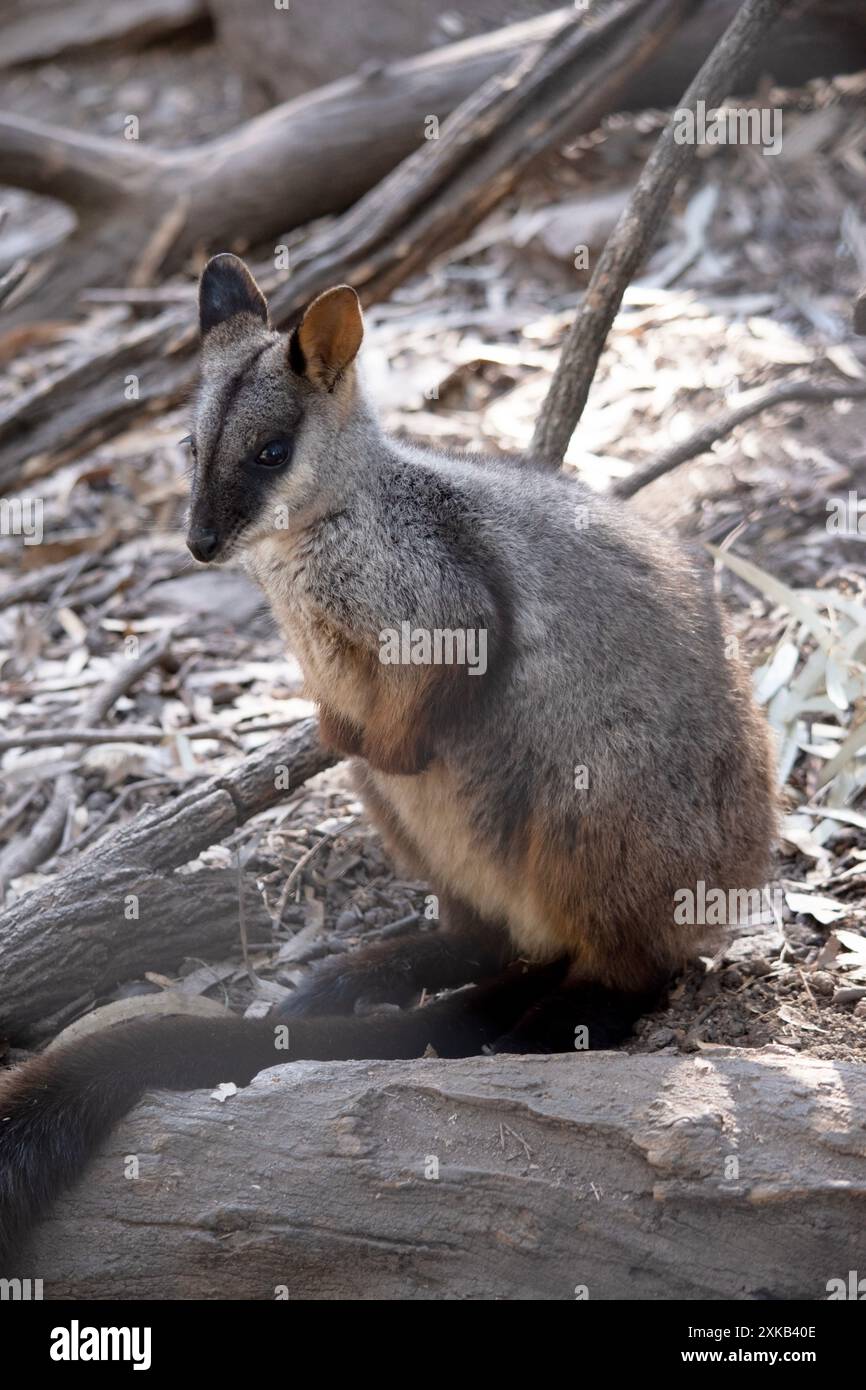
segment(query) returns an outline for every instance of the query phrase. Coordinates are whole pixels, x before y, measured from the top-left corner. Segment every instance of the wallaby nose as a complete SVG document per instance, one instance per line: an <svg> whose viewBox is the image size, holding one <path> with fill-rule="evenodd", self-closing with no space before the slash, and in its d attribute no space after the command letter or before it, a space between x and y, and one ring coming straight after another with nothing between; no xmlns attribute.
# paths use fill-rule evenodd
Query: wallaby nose
<svg viewBox="0 0 866 1390"><path fill-rule="evenodd" d="M196 559L202 562L207 562L213 559L219 547L219 539L215 531L207 529L193 529L189 534L187 542L189 550Z"/></svg>

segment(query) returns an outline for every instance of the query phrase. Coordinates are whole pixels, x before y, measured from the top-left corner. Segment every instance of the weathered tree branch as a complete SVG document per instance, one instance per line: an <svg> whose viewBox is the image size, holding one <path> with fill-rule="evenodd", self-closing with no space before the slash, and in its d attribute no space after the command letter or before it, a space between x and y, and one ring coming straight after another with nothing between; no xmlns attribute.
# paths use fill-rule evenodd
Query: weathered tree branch
<svg viewBox="0 0 866 1390"><path fill-rule="evenodd" d="M81 211L97 209L103 212L112 205L124 202L134 184L147 185L172 172L171 158L119 138L115 140L68 131L12 113L0 113L0 182L65 201Z"/></svg>
<svg viewBox="0 0 866 1390"><path fill-rule="evenodd" d="M57 252L53 271L5 317L4 325L77 314L82 289L105 284L142 283L142 264L146 261L151 276L178 268L200 246L221 247L267 241L324 215L343 211L424 141L425 119L432 113L441 120L496 73L506 69L526 51L573 19L573 11L563 11L395 64L381 73L347 78L268 111L225 135L191 148L162 152L149 149L143 142L80 135L6 113L0 116L0 181L65 200L78 212L79 228Z"/></svg>
<svg viewBox="0 0 866 1390"><path fill-rule="evenodd" d="M138 412L160 408L179 401L191 389L195 370L190 358L198 334L190 311L168 310L157 318L122 333L105 335L86 355L76 355L54 375L42 379L0 410L0 491L23 486L91 447L93 443L125 428ZM138 397L129 400L125 387L127 376L138 378ZM7 593L2 594L0 604L9 602Z"/></svg>
<svg viewBox="0 0 866 1390"><path fill-rule="evenodd" d="M13 840L0 855L0 903L5 896L6 888L11 880L36 868L56 849L78 799L78 779L73 772L63 772L58 778L48 804L35 824L21 840ZM138 657L120 665L112 675L86 702L79 715L79 722L85 727L104 718L120 696L132 688L139 678L160 661L167 650L170 634L165 632L148 644Z"/></svg>
<svg viewBox="0 0 866 1390"><path fill-rule="evenodd" d="M712 110L735 88L739 76L759 42L793 0L744 0L742 7L686 91L666 125L594 269L587 291L565 340L558 365L538 419L529 452L552 468L559 468L584 408L603 347L626 288L645 256L652 237L672 195L678 177L694 153L694 146L675 140L680 113L695 110L699 101Z"/></svg>
<svg viewBox="0 0 866 1390"><path fill-rule="evenodd" d="M0 914L0 1028L5 1036L24 1041L37 1023L83 997L91 998L148 969L170 969L188 954L211 953L237 941L238 925L236 879L229 874L216 899L201 891L202 878L174 872L261 811L273 805L335 760L319 744L317 722L309 718L247 757L235 770L197 785L167 805L142 812L127 825L109 835L43 887L36 888ZM140 901L139 918L130 920L125 911L131 894Z"/></svg>
<svg viewBox="0 0 866 1390"><path fill-rule="evenodd" d="M567 131L594 126L638 68L646 64L674 25L699 6L699 0L618 0L597 24L559 18L554 39L538 40L514 70L473 92L440 130L440 139L427 142L356 206L307 241L294 255L291 279L271 297L272 318L283 327L312 296L341 278L357 285L366 304L385 297L433 254L461 239L505 196L527 164L543 149L554 147ZM16 398L0 415L0 488L28 481L93 441L93 431L112 433L142 407L161 407L188 394L195 371L190 358L195 339L189 309L171 309L120 339L105 340L93 354ZM128 401L122 383L131 371L140 378L137 400ZM21 454L29 459L22 474Z"/></svg>
<svg viewBox="0 0 866 1390"><path fill-rule="evenodd" d="M589 1053L543 1058L503 1056L444 1062L300 1063L270 1070L222 1104L205 1092L149 1097L108 1140L80 1185L60 1203L18 1261L20 1276L42 1277L47 1299L554 1299L826 1299L829 1280L864 1266L862 1205L866 1192L866 1162L859 1122L866 1104L863 1067L735 1049L707 1057ZM139 1161L138 1179L129 1178L131 1154Z"/></svg>
<svg viewBox="0 0 866 1390"><path fill-rule="evenodd" d="M3 47L0 53L0 66L48 61L82 51L92 55L99 47L107 50L134 49L206 23L209 9L203 0L114 0L110 5L101 0L42 0L35 6L28 0L5 0L3 7Z"/></svg>
<svg viewBox="0 0 866 1390"><path fill-rule="evenodd" d="M679 443L661 451L629 477L619 481L612 489L614 496L626 499L686 461L710 450L713 444L730 433L738 426L759 413L776 405L798 401L811 401L821 403L866 396L866 382L828 382L793 380L777 383L745 402L715 416Z"/></svg>
<svg viewBox="0 0 866 1390"><path fill-rule="evenodd" d="M285 322L313 296L347 273L358 291L378 300L448 246L463 239L511 190L540 153L555 147L570 131L592 128L613 105L632 77L685 19L701 7L699 0L615 0L597 20L574 19L533 49L509 72L494 77L458 107L434 139L411 156L344 215L337 225L311 237L300 250L291 279L272 296L271 309L278 322Z"/></svg>

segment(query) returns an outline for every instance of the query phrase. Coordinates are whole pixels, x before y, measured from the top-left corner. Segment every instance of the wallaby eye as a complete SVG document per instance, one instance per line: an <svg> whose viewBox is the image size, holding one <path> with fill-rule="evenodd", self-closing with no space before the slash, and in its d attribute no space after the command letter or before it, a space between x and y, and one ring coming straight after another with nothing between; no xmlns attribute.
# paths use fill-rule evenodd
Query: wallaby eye
<svg viewBox="0 0 866 1390"><path fill-rule="evenodd" d="M266 444L256 457L256 463L266 467L277 467L285 463L289 456L290 448L289 443L284 440L274 440Z"/></svg>
<svg viewBox="0 0 866 1390"><path fill-rule="evenodd" d="M180 446L188 445L192 456L194 460L197 458L197 447L194 439L192 435L187 435L179 441Z"/></svg>

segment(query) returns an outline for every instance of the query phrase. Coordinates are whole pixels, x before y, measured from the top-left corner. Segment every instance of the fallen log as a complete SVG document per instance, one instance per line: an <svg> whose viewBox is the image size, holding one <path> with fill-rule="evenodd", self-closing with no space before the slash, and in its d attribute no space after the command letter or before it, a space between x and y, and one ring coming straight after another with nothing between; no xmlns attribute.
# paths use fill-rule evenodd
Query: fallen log
<svg viewBox="0 0 866 1390"><path fill-rule="evenodd" d="M235 0L209 0L217 35L224 52L259 98L273 104L355 71L364 64L389 64L455 37L467 37L553 7L542 0L458 0L444 11L425 0L370 0L351 6L293 6L290 12L270 6L239 7ZM756 53L744 74L750 91L767 70L783 85L799 86L815 75L856 70L862 63L866 34L866 12L859 0L824 0L801 6L779 29L771 48ZM740 0L710 0L659 53L653 65L635 76L627 95L629 108L664 107L675 101L733 17Z"/></svg>
<svg viewBox="0 0 866 1390"><path fill-rule="evenodd" d="M37 7L28 0L5 0L2 17L3 41L0 51L0 67L53 60L80 52L134 50L206 24L209 10L204 0L115 0L108 6L100 0L42 0Z"/></svg>
<svg viewBox="0 0 866 1390"><path fill-rule="evenodd" d="M292 257L292 277L270 297L272 319L278 327L286 326L311 297L340 279L357 285L365 305L383 298L435 253L464 237L511 190L520 174L542 150L553 148L570 130L594 127L630 76L644 63L699 0L617 0L599 24L587 28L578 20L559 21L553 37L534 45L515 67L472 93L443 125L438 138L425 144L336 222L313 234ZM22 486L78 451L122 428L140 409L162 407L189 394L196 370L190 356L196 340L190 308L171 309L120 338L111 335L83 360L75 360L50 380L41 381L0 412L0 488ZM130 400L123 386L131 375L137 379L137 394Z"/></svg>
<svg viewBox="0 0 866 1390"><path fill-rule="evenodd" d="M529 49L574 20L574 8L564 8L534 19L333 81L239 126L234 132L191 148L159 152L138 141L84 135L0 112L0 182L60 198L75 210L78 228L58 251L46 276L38 266L20 288L5 321L10 329L39 318L67 318L79 312L81 291L101 285L143 285L182 266L193 251L264 244L323 215L343 212L423 142L426 121L443 120L490 78L505 71ZM769 69L777 81L791 84L860 67L866 39L866 15L857 0L836 0L829 6L795 17L775 38L771 52L757 52L742 79L748 90ZM735 11L735 0L696 7L646 65L637 66L601 112L672 105ZM296 46L298 26L309 22L295 9L275 12L282 39ZM606 25L607 11L582 16L592 25ZM330 53L340 72L338 53L348 47L338 40ZM318 27L328 16L312 10L308 21ZM377 40L387 45L387 25L376 28ZM341 10L329 22L344 24Z"/></svg>
<svg viewBox="0 0 866 1390"><path fill-rule="evenodd" d="M428 0L373 0L337 7L293 6L290 10L261 6L240 8L230 0L209 0L217 41L227 61L239 72L254 98L265 105L276 104L363 69L374 72L398 60L496 30L514 22L525 21L561 7L561 0L459 0L445 8L431 5Z"/></svg>
<svg viewBox="0 0 866 1390"><path fill-rule="evenodd" d="M189 874L167 873L135 867L110 866L101 882L83 874L80 900L77 886L62 891L74 894L41 922L53 936L46 936L39 944L27 974L31 990L35 976L53 973L62 990L42 990L42 1001L59 1005L18 1031L6 1024L5 996L0 1014L0 1034L24 1041L29 1048L51 1039L71 1020L94 1017L90 1012L122 984L142 979L147 972L173 975L186 960L215 961L238 954L241 943L238 871L231 869L200 868ZM252 878L242 880L244 923L249 947L274 944L271 920ZM4 994L11 994L2 971Z"/></svg>
<svg viewBox="0 0 866 1390"><path fill-rule="evenodd" d="M390 1063L302 1063L271 1069L222 1103L206 1092L149 1096L108 1140L80 1184L57 1205L10 1273L43 1279L47 1299L635 1299L824 1300L831 1284L866 1263L866 1145L859 1119L866 1105L864 1069L829 1061L733 1049L706 1057L606 1053Z"/></svg>
<svg viewBox="0 0 866 1390"><path fill-rule="evenodd" d="M239 941L237 875L226 872L224 877L176 872L259 812L276 804L334 760L319 744L317 722L307 718L251 754L233 772L208 779L166 805L140 813L129 824L110 834L43 886L34 889L0 914L0 1032L11 1041L26 1043L38 1036L37 1025L75 1004L82 1006L146 970L172 970L185 956L224 952ZM259 900L244 898L250 927L264 927L267 921Z"/></svg>
<svg viewBox="0 0 866 1390"><path fill-rule="evenodd" d="M9 113L0 113L0 182L57 198L73 207L79 222L74 233L57 251L49 274L19 288L17 307L6 310L4 328L41 318L70 317L78 313L80 291L97 285L142 284L179 267L194 250L264 242L326 214L343 211L424 141L425 119L432 113L441 121L481 85L573 19L573 10L560 10L551 15L393 65L384 72L343 79L242 124L229 134L190 148L160 152L137 140L82 135Z"/></svg>
<svg viewBox="0 0 866 1390"><path fill-rule="evenodd" d="M531 51L510 71L492 78L442 125L437 138L413 154L333 225L311 236L294 259L291 279L279 287L269 302L276 322L288 322L316 294L352 267L352 283L363 297L380 299L450 245L462 240L513 188L542 153L555 147L572 130L594 128L628 81L696 7L690 0L615 0L599 23L590 27L577 20L559 30L554 37Z"/></svg>

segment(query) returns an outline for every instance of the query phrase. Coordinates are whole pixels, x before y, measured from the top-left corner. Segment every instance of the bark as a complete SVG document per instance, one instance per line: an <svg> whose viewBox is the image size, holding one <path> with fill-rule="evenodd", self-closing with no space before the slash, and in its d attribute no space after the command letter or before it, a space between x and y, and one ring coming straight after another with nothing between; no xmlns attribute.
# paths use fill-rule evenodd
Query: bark
<svg viewBox="0 0 866 1390"><path fill-rule="evenodd" d="M176 872L259 812L276 804L297 787L334 761L319 745L316 720L304 720L245 759L233 772L206 780L167 805L141 813L126 826L108 835L76 862L0 914L0 1029L5 1037L23 1043L43 1034L46 1022L74 1006L78 1009L146 970L171 970L186 956L203 954L211 958L239 942L237 876L233 873L200 875ZM251 896L245 900L250 928L263 928L267 923L260 901ZM136 910L130 894L137 900L138 917L130 920L129 911Z"/></svg>
<svg viewBox="0 0 866 1390"><path fill-rule="evenodd" d="M576 1299L827 1299L827 1280L864 1267L866 1244L861 1209L866 1190L866 1145L859 1119L866 1105L866 1075L855 1065L732 1049L703 1057L609 1053L392 1063L299 1063L269 1070L222 1104L205 1092L149 1096L111 1136L77 1188L59 1203L19 1261L20 1276L42 1277L47 1299ZM139 1160L138 1180L128 1178L130 1155Z"/></svg>

